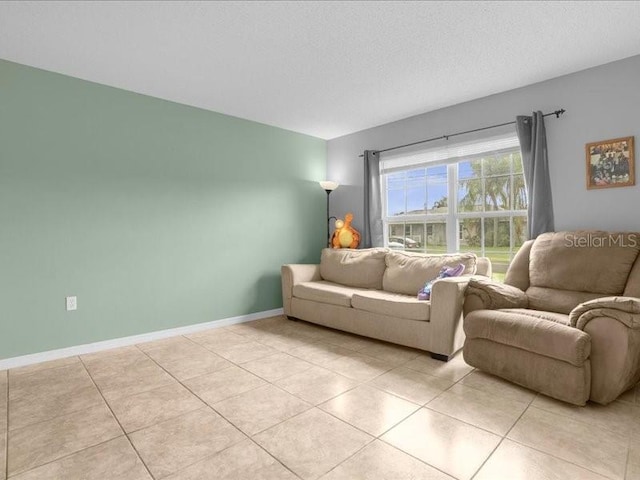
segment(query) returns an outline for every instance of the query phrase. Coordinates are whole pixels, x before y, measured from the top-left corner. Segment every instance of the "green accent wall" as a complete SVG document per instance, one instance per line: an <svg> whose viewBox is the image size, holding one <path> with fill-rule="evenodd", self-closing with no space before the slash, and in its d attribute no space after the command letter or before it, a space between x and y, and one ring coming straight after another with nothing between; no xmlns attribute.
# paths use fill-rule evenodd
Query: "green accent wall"
<svg viewBox="0 0 640 480"><path fill-rule="evenodd" d="M281 307L280 267L283 263L316 262L325 241L325 194L316 182L326 176L326 142L320 139L229 116L190 107L0 60L0 359L242 315ZM67 295L78 295L78 311L64 311Z"/></svg>

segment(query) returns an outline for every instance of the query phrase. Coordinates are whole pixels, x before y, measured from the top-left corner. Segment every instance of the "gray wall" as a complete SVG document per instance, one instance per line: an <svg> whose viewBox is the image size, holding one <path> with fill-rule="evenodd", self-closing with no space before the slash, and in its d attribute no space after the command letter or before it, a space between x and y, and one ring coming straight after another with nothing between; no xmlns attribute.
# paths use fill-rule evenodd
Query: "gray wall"
<svg viewBox="0 0 640 480"><path fill-rule="evenodd" d="M350 210L355 216L354 226L362 229L363 209L363 162L358 156L366 149L380 149L428 138L504 122L535 110L553 111L562 107L568 111L561 118L547 117L546 122L556 230L593 229L640 231L640 186L595 190L586 190L585 143L626 136L635 136L637 161L640 138L640 55L565 76L412 117L331 140L328 144L328 178L339 182L341 186L331 195L331 214L341 217Z"/></svg>

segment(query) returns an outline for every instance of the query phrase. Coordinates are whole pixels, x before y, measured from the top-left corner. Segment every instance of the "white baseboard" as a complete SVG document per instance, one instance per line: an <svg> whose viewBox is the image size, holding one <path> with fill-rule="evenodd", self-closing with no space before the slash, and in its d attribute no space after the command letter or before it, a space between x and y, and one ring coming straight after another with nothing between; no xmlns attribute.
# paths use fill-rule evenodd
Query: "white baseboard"
<svg viewBox="0 0 640 480"><path fill-rule="evenodd" d="M259 312L202 323L141 334L64 348L4 359L0 359L0 370L4 370L67 357L97 352L114 348L132 345L161 339L176 336L199 332L204 330L232 325L275 316L283 314L283 308Z"/></svg>

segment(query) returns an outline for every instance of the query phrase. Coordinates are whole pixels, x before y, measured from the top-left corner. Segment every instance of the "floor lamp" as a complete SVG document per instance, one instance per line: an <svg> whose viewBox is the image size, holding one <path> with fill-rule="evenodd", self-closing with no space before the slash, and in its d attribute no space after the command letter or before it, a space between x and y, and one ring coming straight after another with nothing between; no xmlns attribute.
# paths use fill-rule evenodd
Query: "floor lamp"
<svg viewBox="0 0 640 480"><path fill-rule="evenodd" d="M324 189L327 195L327 208L326 212L327 220L327 247L331 248L330 229L330 223L331 219L336 217L329 217L330 212L329 207L329 199L331 192L338 188L339 184L336 182L326 180L319 182L320 186Z"/></svg>

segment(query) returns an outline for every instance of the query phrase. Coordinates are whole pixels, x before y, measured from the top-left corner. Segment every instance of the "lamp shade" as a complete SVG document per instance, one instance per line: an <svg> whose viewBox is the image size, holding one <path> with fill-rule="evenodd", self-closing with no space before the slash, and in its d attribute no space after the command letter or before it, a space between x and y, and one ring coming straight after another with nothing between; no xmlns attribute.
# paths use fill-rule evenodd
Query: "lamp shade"
<svg viewBox="0 0 640 480"><path fill-rule="evenodd" d="M326 180L319 182L320 186L326 191L332 191L338 188L339 184L337 182Z"/></svg>

